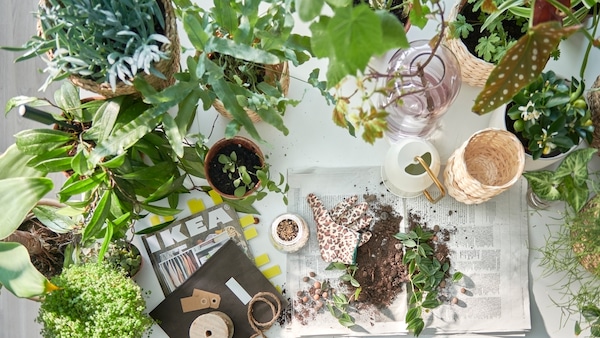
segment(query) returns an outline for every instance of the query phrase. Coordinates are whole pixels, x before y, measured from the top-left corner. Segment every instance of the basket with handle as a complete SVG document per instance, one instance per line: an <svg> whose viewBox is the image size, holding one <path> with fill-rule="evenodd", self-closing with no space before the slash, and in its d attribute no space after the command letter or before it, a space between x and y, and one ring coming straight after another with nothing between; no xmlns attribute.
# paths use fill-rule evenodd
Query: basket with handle
<svg viewBox="0 0 600 338"><path fill-rule="evenodd" d="M485 84L491 72L495 66L494 64L487 62L472 54L460 38L455 38L449 35L449 30L446 32L443 43L452 51L457 58L461 66L461 74L463 82L476 87L484 87ZM466 2L466 0L458 0L452 8L448 18L448 22L451 22L455 20L459 12Z"/></svg>
<svg viewBox="0 0 600 338"><path fill-rule="evenodd" d="M487 128L475 133L457 149L453 153L448 160L444 173L444 182L448 193L458 201L467 204L477 204L482 203L510 188L519 178L523 172L525 161L525 155L523 146L517 137L509 131L491 128Z"/></svg>

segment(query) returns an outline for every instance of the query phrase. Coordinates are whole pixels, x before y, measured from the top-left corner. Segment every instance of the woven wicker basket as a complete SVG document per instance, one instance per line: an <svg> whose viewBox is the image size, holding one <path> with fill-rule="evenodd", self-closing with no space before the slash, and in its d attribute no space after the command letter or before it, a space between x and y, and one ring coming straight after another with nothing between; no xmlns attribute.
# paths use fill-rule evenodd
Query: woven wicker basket
<svg viewBox="0 0 600 338"><path fill-rule="evenodd" d="M459 148L448 159L444 173L445 184L449 194L458 201L467 204L478 204L486 201L508 189L518 180L524 169L525 157L524 149L521 143L515 135L505 130L487 128L475 133Z"/></svg>
<svg viewBox="0 0 600 338"><path fill-rule="evenodd" d="M283 94L287 95L289 88L290 77L289 70L289 66L287 62L282 63L274 65L266 65L266 79L267 83L274 84L279 81L281 85ZM234 118L231 113L225 108L221 100L216 99L213 103L213 107L222 115L230 120ZM254 123L261 121L260 116L254 111L245 107L244 109L250 118Z"/></svg>
<svg viewBox="0 0 600 338"><path fill-rule="evenodd" d="M177 23L176 18L171 0L157 0L165 16L165 32L163 33L169 40L171 44L161 46L161 51L168 51L170 56L168 59L162 60L154 64L155 68L164 75L165 80L150 74L140 73L149 84L157 90L161 90L175 83L174 74L180 70L180 43L177 28ZM114 92L108 82L104 82L100 83L77 75L70 75L69 80L75 85L91 92L96 93L108 98L124 95L139 94L137 90L131 85L118 81ZM37 28L38 35L42 36L41 24L38 22ZM47 0L40 0L40 6L48 6ZM50 52L46 54L51 60L54 55Z"/></svg>
<svg viewBox="0 0 600 338"><path fill-rule="evenodd" d="M495 65L485 61L477 57L470 52L460 38L454 38L449 35L449 29L444 38L444 43L456 56L461 66L461 73L463 82L476 87L483 87ZM466 0L458 0L453 7L449 15L448 20L450 22L454 21L463 6L466 2Z"/></svg>
<svg viewBox="0 0 600 338"><path fill-rule="evenodd" d="M594 128L593 137L592 141L590 145L593 148L600 149L600 91L596 91L590 90L587 97L589 108L591 112L591 117ZM591 88L600 88L600 76L598 76L595 81Z"/></svg>

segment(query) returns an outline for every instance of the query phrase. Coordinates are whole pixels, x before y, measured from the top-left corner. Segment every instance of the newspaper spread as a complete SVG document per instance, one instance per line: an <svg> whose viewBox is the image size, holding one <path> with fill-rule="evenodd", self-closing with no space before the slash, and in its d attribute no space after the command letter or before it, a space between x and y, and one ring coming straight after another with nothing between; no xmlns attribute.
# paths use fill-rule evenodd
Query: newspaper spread
<svg viewBox="0 0 600 338"><path fill-rule="evenodd" d="M243 234L238 215L233 208L225 203L221 203L174 222L164 229L154 233L142 236L142 240L147 251L161 287L166 296L176 289L181 284L222 246L230 239L234 240L251 259L252 255Z"/></svg>
<svg viewBox="0 0 600 338"><path fill-rule="evenodd" d="M288 254L287 265L287 286L292 296L303 287L301 278L313 270L322 277L334 279L340 276L340 271L326 271L327 264L320 257L312 213L305 199L308 193L316 193L329 209L349 195L377 194L379 201L395 207L402 216L410 212L419 214L422 221L430 225L439 225L441 229L448 229L451 233L448 243L453 271L461 271L464 275L463 279L446 287L447 295L458 298L458 303L447 302L432 311L425 320L427 326L422 335L468 334L496 336L521 336L531 329L529 308L527 227L527 206L524 200L525 180L520 180L515 186L488 202L478 205L465 205L447 196L436 204L431 204L423 196L409 199L396 197L386 190L382 183L380 167L358 167L354 168L314 168L290 170L287 175L290 186L288 210L302 215L309 223L311 235L308 245L295 254ZM284 331L291 336L360 335L407 335L404 319L407 308L406 302L407 294L398 294L394 303L387 308L352 313L357 325L351 328L342 327L327 310L313 313L300 319L293 313L291 322ZM404 231L405 224L403 220L399 226L399 231Z"/></svg>

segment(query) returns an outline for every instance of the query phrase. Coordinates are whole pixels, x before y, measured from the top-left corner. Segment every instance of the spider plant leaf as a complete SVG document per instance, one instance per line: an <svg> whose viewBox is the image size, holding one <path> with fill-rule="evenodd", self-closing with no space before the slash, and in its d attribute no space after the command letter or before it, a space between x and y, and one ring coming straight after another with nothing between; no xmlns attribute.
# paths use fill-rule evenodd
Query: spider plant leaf
<svg viewBox="0 0 600 338"><path fill-rule="evenodd" d="M549 21L533 27L512 46L492 71L484 87L475 100L472 110L480 115L490 112L507 102L524 87L535 80L542 72L549 58L550 53L555 49L562 39L567 37L579 30L581 26L562 27L558 21Z"/></svg>

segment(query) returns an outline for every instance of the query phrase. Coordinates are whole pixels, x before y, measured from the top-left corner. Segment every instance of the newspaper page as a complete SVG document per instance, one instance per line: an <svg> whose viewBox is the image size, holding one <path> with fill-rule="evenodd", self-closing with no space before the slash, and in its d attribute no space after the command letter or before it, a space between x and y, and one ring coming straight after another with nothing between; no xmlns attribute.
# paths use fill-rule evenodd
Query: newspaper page
<svg viewBox="0 0 600 338"><path fill-rule="evenodd" d="M451 270L463 272L463 279L446 287L445 293L447 301L425 317L426 327L422 335L442 335L521 336L531 328L529 308L527 227L527 206L524 200L525 181L520 179L515 186L486 203L475 205L465 205L447 196L434 205L422 196L414 198L400 198L387 191L381 180L381 167L357 167L353 168L317 168L293 169L288 172L288 181L290 185L288 211L300 214L308 221L311 233L308 245L295 254L287 254L287 286L292 296L304 287L302 278L312 271L329 280L339 279L340 271L325 271L329 264L321 259L316 236L316 226L305 196L313 192L321 198L326 207L331 208L344 198L353 195L377 195L379 202L392 206L404 217L398 231L405 231L405 220L409 212L416 215L430 227L437 225L449 235L447 245L450 250ZM407 335L404 319L407 308L407 293L402 291L388 308L373 308L352 313L357 325L349 328L344 327L327 311L310 311L294 309L291 321L285 331L290 337L343 335L350 336L373 335ZM454 304L449 300L455 297L459 301Z"/></svg>
<svg viewBox="0 0 600 338"><path fill-rule="evenodd" d="M174 222L160 231L142 236L142 240L149 256L159 282L165 295L167 295L173 291L186 280L222 246L230 239L234 240L248 257L252 259L252 255L243 233L237 212L229 205L221 203Z"/></svg>

